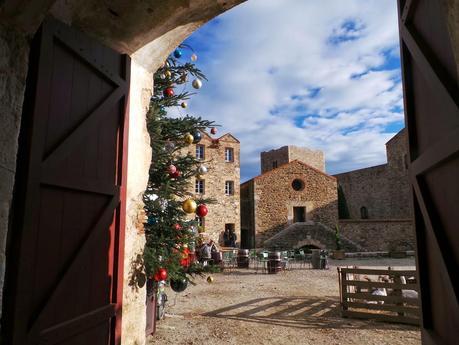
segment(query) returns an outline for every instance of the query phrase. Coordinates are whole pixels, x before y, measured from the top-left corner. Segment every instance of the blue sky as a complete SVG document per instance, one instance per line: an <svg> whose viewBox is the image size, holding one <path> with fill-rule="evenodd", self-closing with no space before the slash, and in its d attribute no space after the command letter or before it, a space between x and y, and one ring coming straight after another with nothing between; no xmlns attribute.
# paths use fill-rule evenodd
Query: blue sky
<svg viewBox="0 0 459 345"><path fill-rule="evenodd" d="M331 174L384 163L386 159L384 144L403 127L403 109L396 8L396 0L249 0L206 24L185 41L194 48L198 56L197 66L210 78L189 102L188 113L213 120L222 125L219 135L229 131L241 140L241 181L259 174L259 152L287 145L297 145L325 151L327 172ZM184 114L179 108L171 112ZM185 53L183 59L189 58L189 53Z"/></svg>

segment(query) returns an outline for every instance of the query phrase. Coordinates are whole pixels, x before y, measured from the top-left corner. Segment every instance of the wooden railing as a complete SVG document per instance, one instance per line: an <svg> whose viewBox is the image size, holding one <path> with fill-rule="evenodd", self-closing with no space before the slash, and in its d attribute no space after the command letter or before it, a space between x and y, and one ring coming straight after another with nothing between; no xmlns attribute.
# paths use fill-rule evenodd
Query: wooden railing
<svg viewBox="0 0 459 345"><path fill-rule="evenodd" d="M375 269L353 268L344 268L338 267L338 273L340 289L341 315L344 317L367 319L372 319L384 321L416 325L420 325L420 313L418 293L417 272L412 270ZM381 295L377 295L377 288L380 292L384 290L387 296ZM402 277L406 277L407 283L402 285ZM389 281L381 281L380 277L384 278Z"/></svg>

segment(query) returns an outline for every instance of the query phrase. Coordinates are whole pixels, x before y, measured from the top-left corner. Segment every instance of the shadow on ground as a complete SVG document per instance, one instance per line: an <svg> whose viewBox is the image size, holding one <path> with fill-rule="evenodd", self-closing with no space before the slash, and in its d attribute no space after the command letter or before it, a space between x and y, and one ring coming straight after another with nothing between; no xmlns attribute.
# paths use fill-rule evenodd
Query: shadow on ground
<svg viewBox="0 0 459 345"><path fill-rule="evenodd" d="M305 329L317 328L328 329L346 328L353 329L389 329L396 330L417 329L417 327L404 325L393 324L374 321L349 319L340 317L339 301L337 297L275 297L259 298L222 308L201 315L229 320L233 320Z"/></svg>

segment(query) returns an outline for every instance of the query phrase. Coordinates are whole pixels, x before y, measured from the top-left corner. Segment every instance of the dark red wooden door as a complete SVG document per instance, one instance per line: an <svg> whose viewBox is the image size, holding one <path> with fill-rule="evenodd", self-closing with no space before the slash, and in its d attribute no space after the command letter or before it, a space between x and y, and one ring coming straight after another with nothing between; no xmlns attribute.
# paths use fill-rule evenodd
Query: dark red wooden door
<svg viewBox="0 0 459 345"><path fill-rule="evenodd" d="M53 20L48 20L43 24L33 43L21 133L15 196L15 206L11 232L6 295L6 321L3 328L9 344L114 344L120 342L120 331L124 229L124 200L126 176L127 108L130 74L130 59L98 43L75 30Z"/></svg>
<svg viewBox="0 0 459 345"><path fill-rule="evenodd" d="M459 327L459 224L458 220L459 202L459 101L457 69L450 37L447 28L447 19L443 0L399 0L400 28L405 104L405 116L409 134L410 165L410 177L414 192L414 199L418 260L423 319L422 332L423 344L445 345L458 343Z"/></svg>

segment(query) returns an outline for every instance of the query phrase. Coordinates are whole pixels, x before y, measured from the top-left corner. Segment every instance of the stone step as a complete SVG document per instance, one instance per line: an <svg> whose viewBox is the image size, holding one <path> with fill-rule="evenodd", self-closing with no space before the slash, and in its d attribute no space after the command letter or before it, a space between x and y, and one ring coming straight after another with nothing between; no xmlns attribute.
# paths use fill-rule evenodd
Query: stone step
<svg viewBox="0 0 459 345"><path fill-rule="evenodd" d="M335 249L335 231L321 223L310 222L296 223L288 226L264 242L264 248L295 249L300 248L306 245L313 245L319 247L330 249ZM346 238L340 235L341 248L347 251L365 251L362 247Z"/></svg>

